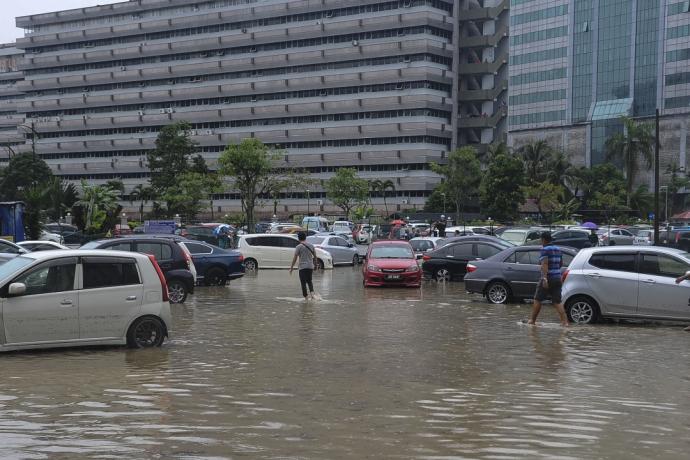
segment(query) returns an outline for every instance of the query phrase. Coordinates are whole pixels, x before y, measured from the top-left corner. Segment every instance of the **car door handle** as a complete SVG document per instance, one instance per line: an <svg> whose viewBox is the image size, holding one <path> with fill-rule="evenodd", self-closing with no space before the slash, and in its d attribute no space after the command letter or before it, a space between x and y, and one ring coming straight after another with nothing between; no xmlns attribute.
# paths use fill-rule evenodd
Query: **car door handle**
<svg viewBox="0 0 690 460"><path fill-rule="evenodd" d="M137 300L137 296L129 296L125 299L128 301L133 301Z"/></svg>
<svg viewBox="0 0 690 460"><path fill-rule="evenodd" d="M455 257L451 255L447 255L446 258L453 258Z"/></svg>
<svg viewBox="0 0 690 460"><path fill-rule="evenodd" d="M594 278L598 278L597 279L602 277L603 276L598 273L588 273L586 276Z"/></svg>
<svg viewBox="0 0 690 460"><path fill-rule="evenodd" d="M73 301L68 299L64 299L60 304L62 306L68 307L73 305Z"/></svg>
<svg viewBox="0 0 690 460"><path fill-rule="evenodd" d="M646 280L641 280L643 283L648 284L656 284L656 281L652 279L644 279Z"/></svg>

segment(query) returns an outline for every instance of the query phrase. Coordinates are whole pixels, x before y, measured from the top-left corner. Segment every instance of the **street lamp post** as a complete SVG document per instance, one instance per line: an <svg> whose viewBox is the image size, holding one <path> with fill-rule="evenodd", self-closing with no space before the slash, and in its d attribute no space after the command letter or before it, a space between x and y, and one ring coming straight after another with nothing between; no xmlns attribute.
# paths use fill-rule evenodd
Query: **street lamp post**
<svg viewBox="0 0 690 460"><path fill-rule="evenodd" d="M310 214L310 190L308 189L306 190L307 196L307 216L311 215Z"/></svg>
<svg viewBox="0 0 690 460"><path fill-rule="evenodd" d="M31 132L32 138L32 184L36 186L36 181L35 177L36 171L36 141L37 133L34 126L34 122L32 120L30 125L26 124L19 124L18 127L22 127L27 129Z"/></svg>

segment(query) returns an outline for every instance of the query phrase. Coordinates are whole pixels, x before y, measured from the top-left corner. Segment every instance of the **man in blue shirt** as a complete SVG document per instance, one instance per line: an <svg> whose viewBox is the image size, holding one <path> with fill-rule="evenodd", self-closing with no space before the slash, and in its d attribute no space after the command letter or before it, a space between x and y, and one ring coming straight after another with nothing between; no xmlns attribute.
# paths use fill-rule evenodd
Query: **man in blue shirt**
<svg viewBox="0 0 690 460"><path fill-rule="evenodd" d="M541 233L542 247L540 258L541 276L535 294L533 307L528 324L535 324L541 309L542 302L549 298L559 314L561 325L565 327L569 325L565 311L562 304L561 292L562 284L561 276L562 256L561 249L552 244L552 236L550 232Z"/></svg>

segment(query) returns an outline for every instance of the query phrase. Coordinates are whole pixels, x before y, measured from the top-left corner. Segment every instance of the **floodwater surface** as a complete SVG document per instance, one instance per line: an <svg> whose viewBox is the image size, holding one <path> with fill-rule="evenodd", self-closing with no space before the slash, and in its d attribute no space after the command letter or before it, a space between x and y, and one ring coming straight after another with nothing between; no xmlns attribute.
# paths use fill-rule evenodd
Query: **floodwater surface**
<svg viewBox="0 0 690 460"><path fill-rule="evenodd" d="M0 459L198 459L263 458L267 459L414 458L422 459L501 458L687 458L690 447L690 335L677 326L607 324L559 329L555 312L546 306L542 313L542 328L518 324L529 313L529 305L494 306L464 293L463 284L426 282L421 290L362 289L359 268L345 267L317 275L314 283L323 300L310 303L301 302L297 276L283 271L262 271L221 288L200 288L186 304L173 306L175 336L160 349L132 351L121 348L98 348L0 354Z"/></svg>

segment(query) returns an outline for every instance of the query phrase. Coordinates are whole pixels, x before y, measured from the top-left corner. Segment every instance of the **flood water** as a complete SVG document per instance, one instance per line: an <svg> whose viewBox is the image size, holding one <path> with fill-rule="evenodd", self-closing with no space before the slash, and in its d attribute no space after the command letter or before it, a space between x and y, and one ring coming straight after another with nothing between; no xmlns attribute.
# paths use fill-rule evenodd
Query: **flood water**
<svg viewBox="0 0 690 460"><path fill-rule="evenodd" d="M528 315L529 305L491 306L481 299L464 294L463 284L426 282L422 290L362 289L359 269L345 267L317 276L315 282L324 300L310 304L301 303L297 276L283 271L263 271L221 288L202 288L184 305L174 305L175 337L161 349L134 351L117 348L0 354L0 459L152 459L218 459L241 458L293 459L388 458L449 459L462 458L687 458L690 444L690 334L675 326L611 324L558 329L556 313L546 306L540 319L549 324L536 328L517 324Z"/></svg>

